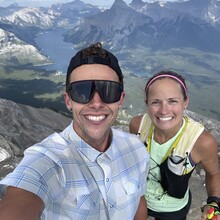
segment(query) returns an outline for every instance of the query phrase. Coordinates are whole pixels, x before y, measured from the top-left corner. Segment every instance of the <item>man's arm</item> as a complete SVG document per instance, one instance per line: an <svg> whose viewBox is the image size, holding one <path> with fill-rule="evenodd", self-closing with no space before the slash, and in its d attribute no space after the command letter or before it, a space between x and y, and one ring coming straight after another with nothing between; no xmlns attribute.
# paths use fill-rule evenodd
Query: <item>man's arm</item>
<svg viewBox="0 0 220 220"><path fill-rule="evenodd" d="M0 202L0 220L30 220L39 220L42 212L44 208L44 204L42 200L39 197L32 193L25 190L14 187L7 187L6 193L2 200Z"/></svg>
<svg viewBox="0 0 220 220"><path fill-rule="evenodd" d="M147 208L147 204L146 200L144 196L142 196L140 200L139 206L135 216L134 220L147 220L148 215Z"/></svg>

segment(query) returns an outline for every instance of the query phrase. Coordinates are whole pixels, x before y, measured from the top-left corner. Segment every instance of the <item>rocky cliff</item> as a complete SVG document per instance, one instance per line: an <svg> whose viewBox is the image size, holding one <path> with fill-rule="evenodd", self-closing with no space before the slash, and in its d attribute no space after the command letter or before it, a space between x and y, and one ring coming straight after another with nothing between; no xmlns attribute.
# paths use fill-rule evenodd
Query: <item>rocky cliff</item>
<svg viewBox="0 0 220 220"><path fill-rule="evenodd" d="M71 119L68 117L46 108L36 108L26 105L18 104L14 102L4 99L0 99L0 166L0 177L3 176L14 168L19 160L22 158L24 149L39 141L43 139L55 131L61 131L70 123Z"/></svg>
<svg viewBox="0 0 220 220"><path fill-rule="evenodd" d="M0 99L0 178L4 177L8 173L13 170L18 163L22 158L24 149L25 149L35 143L40 141L55 131L58 132L62 130L71 122L71 118L49 109L36 108L29 106L15 103L11 101L3 99ZM204 172L200 167L194 172L190 182L190 185L193 196L192 204L188 218L188 220L200 220L200 208L206 199L204 180ZM192 112L186 111L187 115L201 122L216 138L220 147L220 122L210 119ZM123 114L119 114L120 116L117 121L117 125L114 127L125 130L129 130L126 123L126 117L123 119Z"/></svg>

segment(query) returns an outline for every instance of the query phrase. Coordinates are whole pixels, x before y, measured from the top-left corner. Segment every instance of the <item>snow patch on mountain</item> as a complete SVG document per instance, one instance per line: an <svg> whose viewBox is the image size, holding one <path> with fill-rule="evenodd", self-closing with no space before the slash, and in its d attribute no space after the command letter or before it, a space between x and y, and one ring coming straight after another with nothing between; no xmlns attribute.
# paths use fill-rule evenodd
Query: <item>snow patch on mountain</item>
<svg viewBox="0 0 220 220"><path fill-rule="evenodd" d="M11 157L9 153L4 149L0 148L0 162L1 162Z"/></svg>
<svg viewBox="0 0 220 220"><path fill-rule="evenodd" d="M48 59L43 55L39 53L38 49L33 46L26 43L17 38L14 34L3 30L4 29L0 29L0 61L5 60L10 60L12 56L13 57L16 57L17 61L21 63L36 63L36 60L40 65L40 63L48 61Z"/></svg>
<svg viewBox="0 0 220 220"><path fill-rule="evenodd" d="M56 16L52 11L43 10L40 8L26 7L28 8L17 8L19 9L11 13L7 12L9 13L3 17L2 18L5 22L12 23L16 25L28 27L26 26L34 26L42 28L50 27L54 25L54 20Z"/></svg>

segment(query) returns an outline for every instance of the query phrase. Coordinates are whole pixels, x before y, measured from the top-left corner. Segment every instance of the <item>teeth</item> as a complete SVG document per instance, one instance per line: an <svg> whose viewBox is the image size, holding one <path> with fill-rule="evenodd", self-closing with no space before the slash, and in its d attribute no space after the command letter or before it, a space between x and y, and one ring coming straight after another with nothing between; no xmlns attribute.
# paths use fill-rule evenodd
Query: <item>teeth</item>
<svg viewBox="0 0 220 220"><path fill-rule="evenodd" d="M167 121L172 119L172 117L165 117L161 118L160 116L159 120L163 121Z"/></svg>
<svg viewBox="0 0 220 220"><path fill-rule="evenodd" d="M92 121L100 121L104 119L106 117L103 115L99 116L86 116L86 118Z"/></svg>

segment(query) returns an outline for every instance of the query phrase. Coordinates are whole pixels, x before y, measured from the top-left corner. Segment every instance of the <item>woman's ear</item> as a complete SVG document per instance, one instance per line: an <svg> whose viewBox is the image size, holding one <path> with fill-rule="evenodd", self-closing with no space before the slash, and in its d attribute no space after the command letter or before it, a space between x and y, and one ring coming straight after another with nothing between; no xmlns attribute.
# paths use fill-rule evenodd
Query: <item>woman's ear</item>
<svg viewBox="0 0 220 220"><path fill-rule="evenodd" d="M146 97L144 101L146 105L148 105L148 101Z"/></svg>
<svg viewBox="0 0 220 220"><path fill-rule="evenodd" d="M184 110L186 110L188 106L190 98L189 97L188 95L187 98L185 101L184 106Z"/></svg>

